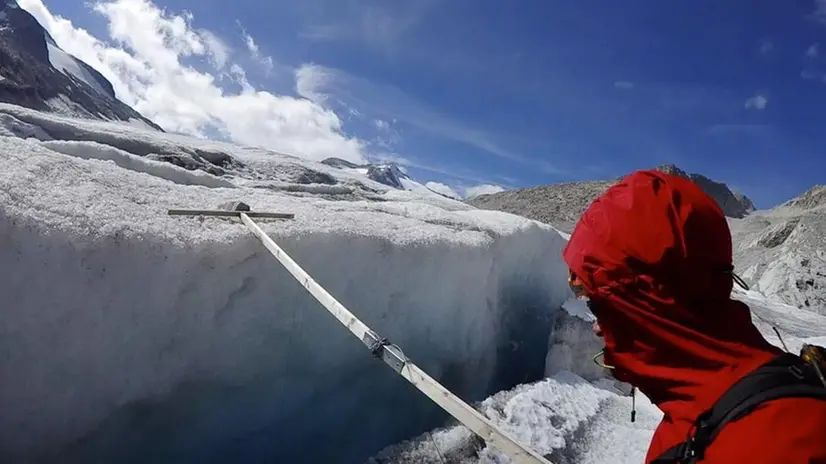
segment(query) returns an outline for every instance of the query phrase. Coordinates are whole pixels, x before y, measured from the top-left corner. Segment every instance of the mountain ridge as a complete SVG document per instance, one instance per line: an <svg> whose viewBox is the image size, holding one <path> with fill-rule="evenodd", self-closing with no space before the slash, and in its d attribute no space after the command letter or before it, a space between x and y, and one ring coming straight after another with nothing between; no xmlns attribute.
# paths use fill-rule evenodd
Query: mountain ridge
<svg viewBox="0 0 826 464"><path fill-rule="evenodd" d="M400 190L424 192L438 195L445 198L459 201L459 200L432 189L425 184L420 183L411 177L394 162L370 163L358 164L335 157L331 157L321 161L321 163L331 167L347 171L356 172L365 175L370 179L381 184Z"/></svg>
<svg viewBox="0 0 826 464"><path fill-rule="evenodd" d="M752 288L773 301L826 315L826 185L816 185L791 200L768 210L757 210L747 196L733 192L723 183L715 181L701 174L690 174L673 165L660 165L656 169L686 178L696 183L714 199L726 214L732 235L735 268ZM565 183L527 188L480 196L466 201L470 205L483 209L499 210L549 224L564 232L571 232L582 214L592 201L619 179Z"/></svg>
<svg viewBox="0 0 826 464"><path fill-rule="evenodd" d="M0 6L0 101L38 110L90 119L126 121L140 121L151 128L162 131L161 127L121 101L117 99L113 85L98 71L88 64L61 49L48 32L30 13L20 7L15 0L5 0Z"/></svg>
<svg viewBox="0 0 826 464"><path fill-rule="evenodd" d="M500 210L550 224L569 233L581 215L594 199L600 195L620 178L609 180L597 180L570 182L510 190L498 193L481 195L467 200L468 204L483 209ZM743 218L755 210L753 203L746 195L733 193L725 183L715 181L701 174L689 173L672 164L663 164L652 169L686 178L696 183L714 199L728 217Z"/></svg>

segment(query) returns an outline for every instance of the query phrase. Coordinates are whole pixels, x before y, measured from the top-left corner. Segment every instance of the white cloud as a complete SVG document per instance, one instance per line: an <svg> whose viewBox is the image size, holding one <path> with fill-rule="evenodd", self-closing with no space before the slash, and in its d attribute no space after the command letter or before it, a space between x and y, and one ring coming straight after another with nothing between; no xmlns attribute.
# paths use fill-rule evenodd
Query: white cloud
<svg viewBox="0 0 826 464"><path fill-rule="evenodd" d="M260 50L259 46L252 36L241 26L242 34L242 38L250 54L264 69L269 74L274 69L275 63L272 57L263 55Z"/></svg>
<svg viewBox="0 0 826 464"><path fill-rule="evenodd" d="M387 121L379 119L375 119L373 122L374 126L378 129L384 131L386 131L390 129L390 125Z"/></svg>
<svg viewBox="0 0 826 464"><path fill-rule="evenodd" d="M365 144L361 140L347 136L342 129L342 122L338 115L318 101L275 94L257 89L247 80L245 70L236 64L231 64L229 48L214 33L192 27L193 17L189 14L175 14L162 10L149 0L103 0L94 4L93 9L107 21L109 37L104 42L64 18L52 15L40 0L18 0L19 5L36 17L63 49L91 65L111 81L119 98L168 130L202 136L213 130L238 143L264 147L281 152L318 160L331 156L335 156L357 162L365 162ZM233 93L223 89L215 83L227 75L241 86L241 91ZM202 71L181 62L186 59L204 57L210 69Z"/></svg>
<svg viewBox="0 0 826 464"><path fill-rule="evenodd" d="M745 109L753 109L762 110L766 107L768 103L768 99L762 95L758 94L746 100L745 105Z"/></svg>
<svg viewBox="0 0 826 464"><path fill-rule="evenodd" d="M231 52L229 46L221 39L213 33L204 29L200 29L196 32L200 37L204 46L208 53L208 56L212 59L212 63L219 69L225 68Z"/></svg>
<svg viewBox="0 0 826 464"><path fill-rule="evenodd" d="M819 54L819 43L814 43L808 47L806 52L805 54L807 57L814 58L818 56Z"/></svg>
<svg viewBox="0 0 826 464"><path fill-rule="evenodd" d="M327 94L324 90L335 80L336 76L329 68L313 64L304 64L295 71L296 77L296 92L301 96L317 103L322 104L327 101Z"/></svg>
<svg viewBox="0 0 826 464"><path fill-rule="evenodd" d="M461 199L462 197L458 192L449 186L445 184L437 182L428 182L424 185L431 190L454 199Z"/></svg>
<svg viewBox="0 0 826 464"><path fill-rule="evenodd" d="M491 135L490 131L481 131L444 115L426 104L410 96L401 90L392 86L374 83L339 70L313 64L305 64L296 72L296 89L299 94L320 104L328 105L336 103L350 110L355 109L386 119L391 119L432 135L464 144L497 157L513 161L547 173L565 173L547 160L527 157L502 145Z"/></svg>
<svg viewBox="0 0 826 464"><path fill-rule="evenodd" d="M472 198L480 195L487 194L492 194L502 192L506 189L498 185L488 184L475 185L477 186L467 187L465 190L465 198Z"/></svg>
<svg viewBox="0 0 826 464"><path fill-rule="evenodd" d="M634 83L627 81L615 81L614 84L613 84L615 88L620 89L626 90L631 89L634 87Z"/></svg>
<svg viewBox="0 0 826 464"><path fill-rule="evenodd" d="M814 19L819 22L826 24L826 0L815 0L815 10L813 14Z"/></svg>
<svg viewBox="0 0 826 464"><path fill-rule="evenodd" d="M245 30L242 34L243 38L248 49L253 56L257 56L260 52L259 47L253 38Z"/></svg>

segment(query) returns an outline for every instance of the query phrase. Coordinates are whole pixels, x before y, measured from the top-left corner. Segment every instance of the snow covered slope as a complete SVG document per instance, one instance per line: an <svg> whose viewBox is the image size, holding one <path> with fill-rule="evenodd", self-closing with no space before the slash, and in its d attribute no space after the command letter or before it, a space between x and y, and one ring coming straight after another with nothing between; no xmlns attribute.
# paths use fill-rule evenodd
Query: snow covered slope
<svg viewBox="0 0 826 464"><path fill-rule="evenodd" d="M757 290L779 302L826 315L826 186L817 186L800 196L772 210L759 211L744 219L730 221L735 245L735 263L745 279Z"/></svg>
<svg viewBox="0 0 826 464"><path fill-rule="evenodd" d="M329 158L322 161L322 163L348 172L352 172L364 175L377 182L397 189L415 192L432 196L435 195L446 198L457 199L431 189L425 185L418 182L413 179L395 163L390 162L386 163L359 165L336 158Z"/></svg>
<svg viewBox="0 0 826 464"><path fill-rule="evenodd" d="M59 70L70 77L81 81L103 95L107 95L113 98L115 97L111 84L106 81L99 74L95 75L89 70L87 65L64 51L63 51L47 33L46 40L49 60L53 67Z"/></svg>
<svg viewBox="0 0 826 464"><path fill-rule="evenodd" d="M48 33L31 14L18 6L15 0L4 0L0 5L0 77L0 101L71 116L105 120L138 121L155 130L159 127L117 99L112 84L99 72L87 64L62 50Z"/></svg>
<svg viewBox="0 0 826 464"><path fill-rule="evenodd" d="M565 303L565 310L555 314L555 327L548 359L548 378L493 395L480 403L478 407L498 424L557 464L638 464L642 462L654 431L663 414L646 398L636 392L636 422L630 422L632 403L628 387L604 377L603 372L592 364L591 357L601 346L590 328L594 317L578 302L570 301ZM495 450L486 447L462 426L454 425L428 432L416 438L387 448L370 459L371 464L389 464L440 463L442 455L448 462L466 464L503 464L510 461ZM826 317L769 301L759 293L737 291L733 296L749 305L756 325L772 344L783 346L771 327L777 326L790 350L798 352L803 343L826 344Z"/></svg>
<svg viewBox="0 0 826 464"><path fill-rule="evenodd" d="M478 401L496 392L542 378L553 315L568 294L559 252L564 241L552 227L503 213L477 210L448 198L392 188L355 173L271 152L181 137L117 123L62 118L4 104L0 109L0 294L4 295L0 323L0 462L360 462L384 447L443 424L446 415L377 360L306 293L241 225L231 220L170 217L167 208L213 208L226 201L243 200L258 210L296 213L291 221L261 221L264 228L316 279L374 329L397 344L425 370L468 401ZM198 162L219 169L188 169L159 159L176 157L183 164Z"/></svg>

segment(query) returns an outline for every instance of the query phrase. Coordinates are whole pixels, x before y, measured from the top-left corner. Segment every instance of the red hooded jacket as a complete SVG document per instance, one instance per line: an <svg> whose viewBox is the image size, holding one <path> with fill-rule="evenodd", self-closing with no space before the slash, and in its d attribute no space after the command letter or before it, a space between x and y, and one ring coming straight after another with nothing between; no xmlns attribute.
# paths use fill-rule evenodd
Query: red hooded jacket
<svg viewBox="0 0 826 464"><path fill-rule="evenodd" d="M605 363L615 366L614 377L636 386L662 410L665 416L654 434L646 460L646 464L674 445L685 440L696 417L711 406L734 382L781 352L765 340L752 323L749 307L730 298L733 282L730 272L732 263L732 241L726 218L716 203L690 180L656 171L640 171L627 176L590 205L575 228L562 255L571 270L578 276L589 296L605 342ZM752 413L725 426L706 452L704 463L750 463L826 464L826 401L804 398L782 398L765 403Z"/></svg>

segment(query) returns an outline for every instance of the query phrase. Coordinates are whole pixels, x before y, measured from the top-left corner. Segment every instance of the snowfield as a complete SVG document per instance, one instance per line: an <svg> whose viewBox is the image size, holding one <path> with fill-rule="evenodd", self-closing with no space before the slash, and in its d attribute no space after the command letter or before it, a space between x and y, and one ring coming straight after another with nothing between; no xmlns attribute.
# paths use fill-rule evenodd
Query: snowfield
<svg viewBox="0 0 826 464"><path fill-rule="evenodd" d="M257 221L314 278L374 330L400 346L415 363L521 441L558 463L641 463L661 412L637 392L636 422L632 423L629 387L609 379L590 359L602 346L590 329L594 318L582 303L571 299L560 254L567 238L551 226L503 213L479 210L423 188L397 189L370 179L363 173L259 149L160 133L137 125L72 119L0 104L0 292L3 296L0 330L0 462L64 462L507 463L506 458L477 439L379 361L296 283L241 224L233 219L169 217L168 208L205 209L240 199L260 211L295 213L295 219ZM757 291L735 294L751 306L759 328L773 343L780 344L771 327L776 325L793 351L806 342L826 343L826 316L770 301Z"/></svg>
<svg viewBox="0 0 826 464"><path fill-rule="evenodd" d="M306 293L243 226L233 220L169 217L168 208L210 208L240 199L257 210L295 213L295 220L260 221L265 230L329 291L379 333L399 345L421 367L467 401L478 401L500 390L542 378L553 314L567 296L560 250L564 241L553 228L503 213L480 211L439 195L394 190L358 175L283 155L172 136L109 123L74 121L9 107L6 121L40 127L52 139L78 133L84 140L39 140L0 136L0 257L4 303L0 324L0 461L35 460L130 462L361 462L382 448L443 424L447 415L377 360ZM220 176L152 159L151 147L169 151L182 147L207 160L205 153L230 155ZM122 149L130 144L148 151L140 156Z"/></svg>

